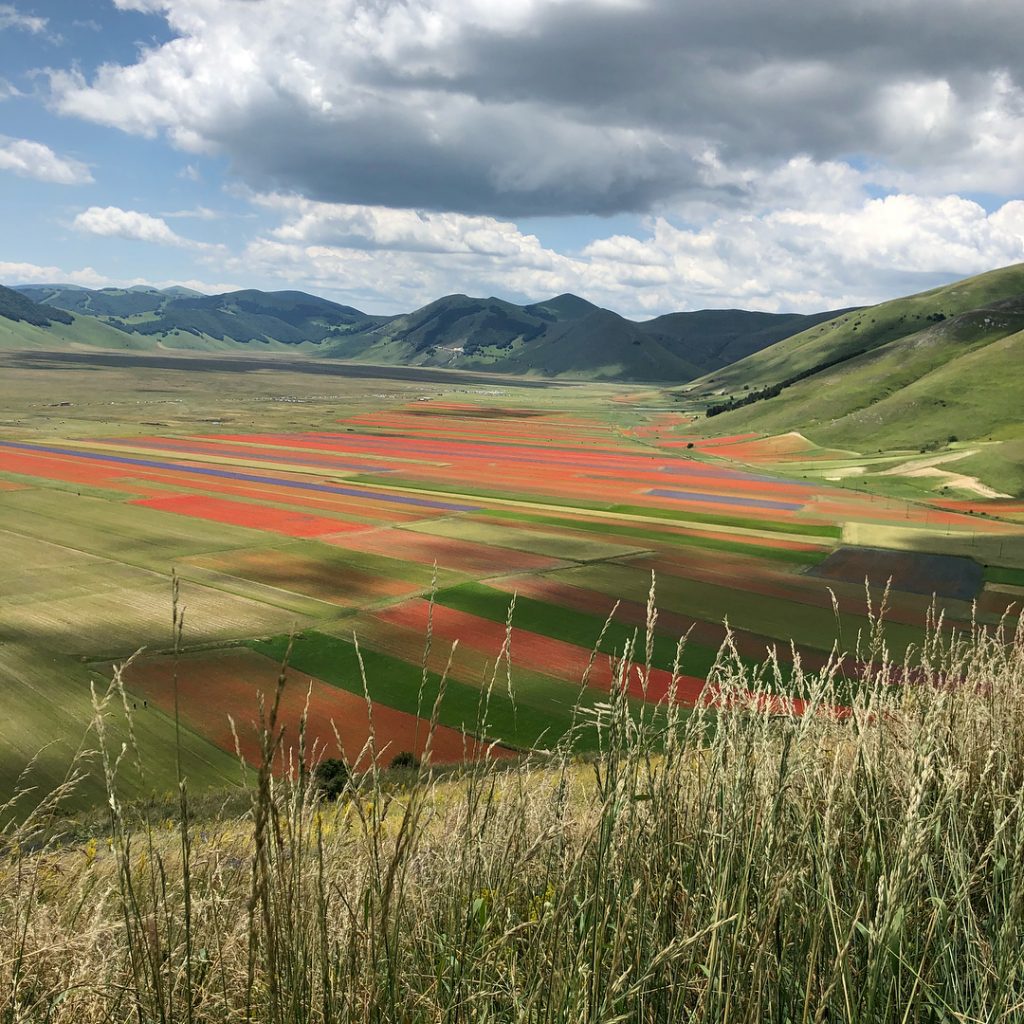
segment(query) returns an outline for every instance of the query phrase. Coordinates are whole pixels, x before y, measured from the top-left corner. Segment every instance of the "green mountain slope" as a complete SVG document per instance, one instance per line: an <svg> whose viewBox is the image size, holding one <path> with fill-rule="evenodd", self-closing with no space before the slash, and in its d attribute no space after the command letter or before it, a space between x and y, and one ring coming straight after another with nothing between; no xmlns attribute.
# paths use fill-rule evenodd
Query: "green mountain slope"
<svg viewBox="0 0 1024 1024"><path fill-rule="evenodd" d="M963 442L994 442L955 462L956 471L981 477L1003 490L1024 491L1024 473L1017 462L1024 439L1021 399L1024 376L1024 265L1017 265L938 289L842 316L703 378L686 390L688 397L713 405L754 399L706 420L708 432L724 434L752 431L774 434L798 430L819 445L861 451L961 449ZM757 397L767 385L769 397Z"/></svg>
<svg viewBox="0 0 1024 1024"><path fill-rule="evenodd" d="M240 343L259 342L277 342L285 345L318 344L344 328L375 321L356 309L300 292L292 291L265 293L253 289L220 295L172 297L150 318L128 319L117 325L149 337L169 335L176 331L221 341L228 340Z"/></svg>
<svg viewBox="0 0 1024 1024"><path fill-rule="evenodd" d="M0 349L23 350L49 350L87 346L124 349L143 346L133 342L121 332L90 316L78 316L56 307L37 302L19 291L0 286Z"/></svg>
<svg viewBox="0 0 1024 1024"><path fill-rule="evenodd" d="M92 317L81 317L72 315L70 323L53 322L48 328L0 317L0 350L19 350L56 351L79 348L84 346L121 350L151 348L142 340L117 330Z"/></svg>
<svg viewBox="0 0 1024 1024"><path fill-rule="evenodd" d="M835 314L808 316L725 310L676 313L639 324L573 295L563 294L547 301L521 306L493 297L446 296L418 310L364 330L354 329L329 350L333 356L364 361L451 367L509 373L580 377L600 380L685 381Z"/></svg>
<svg viewBox="0 0 1024 1024"><path fill-rule="evenodd" d="M48 327L55 323L66 325L72 323L72 317L66 311L37 302L15 290L0 286L0 318L13 322L19 322L38 327Z"/></svg>
<svg viewBox="0 0 1024 1024"><path fill-rule="evenodd" d="M644 334L661 342L671 351L691 362L699 375L733 363L820 323L854 311L836 310L809 315L795 314L776 314L733 309L729 310L707 310L668 314L639 325Z"/></svg>
<svg viewBox="0 0 1024 1024"><path fill-rule="evenodd" d="M567 295L525 307L494 298L481 299L453 294L421 309L345 339L331 350L333 355L373 362L388 362L549 376L568 376L604 379L679 380L694 377L694 367L645 335L637 324L576 297Z"/></svg>
<svg viewBox="0 0 1024 1024"><path fill-rule="evenodd" d="M208 296L178 287L161 290L146 288L89 290L59 286L31 286L19 289L24 295L48 302L78 314L95 317L115 328L175 347L224 348L223 344L260 342L274 345L315 346L354 325L373 326L383 318L371 317L353 308L298 291L266 292L247 290Z"/></svg>
<svg viewBox="0 0 1024 1024"><path fill-rule="evenodd" d="M37 302L46 303L77 314L101 317L128 317L158 311L168 300L169 296L160 290L143 288L121 289L108 288L96 290L64 285L19 286L18 291Z"/></svg>
<svg viewBox="0 0 1024 1024"><path fill-rule="evenodd" d="M994 303L1024 294L1024 264L1017 264L922 293L858 310L843 312L825 322L804 330L697 381L691 393L707 397L732 394L746 386L751 389L779 383L802 373L810 373L828 363L859 354L919 332L951 316L984 308Z"/></svg>

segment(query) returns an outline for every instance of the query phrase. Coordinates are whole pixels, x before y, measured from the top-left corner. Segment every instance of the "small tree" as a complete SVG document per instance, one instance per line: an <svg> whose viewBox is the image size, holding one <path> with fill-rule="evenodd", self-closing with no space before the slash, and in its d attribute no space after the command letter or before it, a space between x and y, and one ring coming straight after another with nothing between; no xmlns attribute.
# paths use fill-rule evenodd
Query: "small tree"
<svg viewBox="0 0 1024 1024"><path fill-rule="evenodd" d="M314 785L317 791L328 801L334 801L340 796L350 783L350 773L344 762L337 758L328 758L321 761L317 766L314 773Z"/></svg>

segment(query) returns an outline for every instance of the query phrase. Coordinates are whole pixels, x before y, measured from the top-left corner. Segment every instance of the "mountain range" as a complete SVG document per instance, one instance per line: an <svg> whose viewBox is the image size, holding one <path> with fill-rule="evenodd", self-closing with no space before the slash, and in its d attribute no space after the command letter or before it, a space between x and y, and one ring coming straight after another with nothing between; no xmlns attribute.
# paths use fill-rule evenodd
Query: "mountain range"
<svg viewBox="0 0 1024 1024"><path fill-rule="evenodd" d="M453 368L554 377L679 383L713 371L837 315L836 311L807 315L735 310L710 310L674 313L637 323L570 293L523 306L493 297L445 296L413 312L394 316L377 316L300 291L265 292L251 289L207 296L184 288L87 289L68 285L26 285L14 289L0 288L0 346L42 349L86 345L118 349L172 349L250 351L288 350L302 355L373 363Z"/></svg>

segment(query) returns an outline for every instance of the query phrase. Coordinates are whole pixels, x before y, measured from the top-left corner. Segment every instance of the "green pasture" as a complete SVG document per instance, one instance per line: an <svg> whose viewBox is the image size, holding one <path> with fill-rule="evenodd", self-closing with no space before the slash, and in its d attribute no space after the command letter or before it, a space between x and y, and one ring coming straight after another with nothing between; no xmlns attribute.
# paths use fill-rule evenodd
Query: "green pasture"
<svg viewBox="0 0 1024 1024"><path fill-rule="evenodd" d="M40 539L1 532L7 562L0 574L5 599L0 606L0 640L12 639L47 653L54 652L98 658L125 657L142 647L167 649L173 646L171 576L64 547ZM185 614L184 643L191 645L232 640L289 628L297 617L291 612L251 599L190 582L181 587L181 604Z"/></svg>
<svg viewBox="0 0 1024 1024"><path fill-rule="evenodd" d="M1024 496L1024 437L1016 437L981 446L976 449L975 453L950 464L948 468L956 472L978 477L990 483L997 490L1016 496Z"/></svg>
<svg viewBox="0 0 1024 1024"><path fill-rule="evenodd" d="M994 566L986 566L984 572L984 580L990 583L1001 584L1024 588L1024 569L1013 569Z"/></svg>

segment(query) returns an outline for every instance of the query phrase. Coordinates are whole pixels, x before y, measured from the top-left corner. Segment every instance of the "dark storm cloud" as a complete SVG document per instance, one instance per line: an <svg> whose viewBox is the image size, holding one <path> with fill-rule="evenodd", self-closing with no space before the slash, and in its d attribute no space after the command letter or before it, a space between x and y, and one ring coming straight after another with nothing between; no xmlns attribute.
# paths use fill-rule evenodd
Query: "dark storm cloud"
<svg viewBox="0 0 1024 1024"><path fill-rule="evenodd" d="M102 69L91 84L71 75L54 75L55 100L63 110L139 132L162 128L182 147L225 152L239 175L257 188L293 189L318 200L513 216L641 211L678 199L736 203L744 192L743 176L805 154L819 160L859 158L892 177L923 174L938 189L963 186L1007 194L1022 184L1014 147L1024 123L1020 58L1024 29L1018 0L866 3L861 0L740 2L510 0L500 5L451 0L384 2L273 0L243 4L204 0L139 0L150 9L162 9L181 38L144 54L136 66Z"/></svg>

